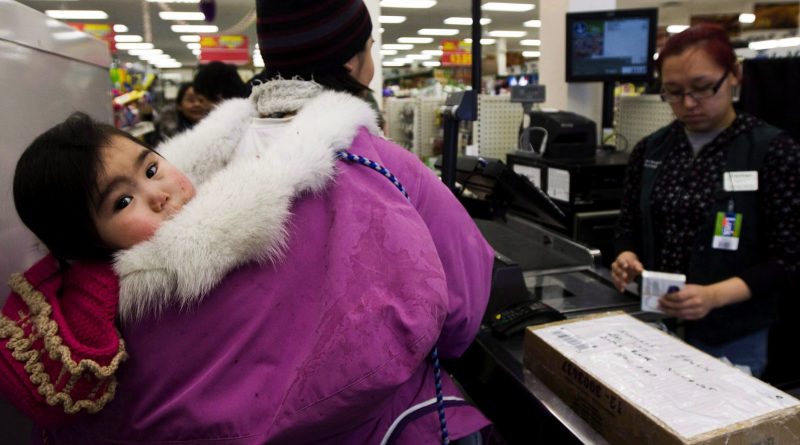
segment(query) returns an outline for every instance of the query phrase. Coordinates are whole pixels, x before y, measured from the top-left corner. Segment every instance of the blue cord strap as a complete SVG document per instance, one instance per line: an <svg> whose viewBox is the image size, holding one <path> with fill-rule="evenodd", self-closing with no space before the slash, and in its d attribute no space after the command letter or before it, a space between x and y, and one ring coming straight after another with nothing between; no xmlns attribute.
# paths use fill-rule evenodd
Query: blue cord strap
<svg viewBox="0 0 800 445"><path fill-rule="evenodd" d="M442 445L448 445L450 442L444 408L444 403L443 388L441 376L441 367L439 359L438 349L435 345L430 356L433 363L436 394L437 406L441 431ZM406 198L410 202L410 198L405 188L395 176L387 169L381 165L362 156L353 154L345 150L341 150L336 153L337 159L353 162L366 166L376 171L391 181Z"/></svg>

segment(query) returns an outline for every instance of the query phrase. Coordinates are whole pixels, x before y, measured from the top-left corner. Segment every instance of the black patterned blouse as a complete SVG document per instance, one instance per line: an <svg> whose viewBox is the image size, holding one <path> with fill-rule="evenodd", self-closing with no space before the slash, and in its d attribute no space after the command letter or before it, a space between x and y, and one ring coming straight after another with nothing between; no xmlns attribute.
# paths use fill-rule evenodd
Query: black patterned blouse
<svg viewBox="0 0 800 445"><path fill-rule="evenodd" d="M725 145L735 137L759 124L759 120L749 114L739 114L731 125L700 150L695 158L682 123L676 120L671 125L670 131L676 132L678 142L663 161L652 194L652 204L657 270L666 272L683 273L687 271L694 240L712 205L715 186L722 182L723 166L726 156ZM783 132L773 140L767 152L759 179L760 218L765 222L762 226L767 231L768 259L739 274L754 295L769 293L778 288L787 286L800 268L800 145ZM626 175L621 213L616 243L618 252L626 250L641 252L637 245L641 219L639 203L645 144L641 140L632 152Z"/></svg>

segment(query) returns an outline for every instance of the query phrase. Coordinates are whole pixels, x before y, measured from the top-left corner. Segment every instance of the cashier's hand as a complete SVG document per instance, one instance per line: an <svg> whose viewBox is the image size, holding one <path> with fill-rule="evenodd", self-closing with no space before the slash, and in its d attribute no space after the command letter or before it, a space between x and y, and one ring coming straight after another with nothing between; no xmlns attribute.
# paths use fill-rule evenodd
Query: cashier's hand
<svg viewBox="0 0 800 445"><path fill-rule="evenodd" d="M689 320L696 320L704 318L711 310L719 306L717 302L717 297L711 286L707 286L688 284L679 291L666 294L660 298L659 303L661 309L667 314L679 318Z"/></svg>
<svg viewBox="0 0 800 445"><path fill-rule="evenodd" d="M643 270L643 266L634 252L629 251L621 252L611 266L612 274L612 279L615 287L621 292L623 292L626 286L640 275Z"/></svg>

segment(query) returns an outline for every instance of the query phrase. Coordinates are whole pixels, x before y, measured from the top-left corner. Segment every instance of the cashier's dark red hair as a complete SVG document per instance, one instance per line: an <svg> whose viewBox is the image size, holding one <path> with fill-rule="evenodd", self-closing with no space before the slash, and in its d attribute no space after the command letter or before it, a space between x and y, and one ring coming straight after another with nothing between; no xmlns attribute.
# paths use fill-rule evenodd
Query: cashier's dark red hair
<svg viewBox="0 0 800 445"><path fill-rule="evenodd" d="M727 33L723 28L717 25L703 23L691 27L669 38L660 52L657 62L659 72L661 72L663 62L667 57L679 55L689 48L696 47L702 48L718 66L735 73L736 56Z"/></svg>

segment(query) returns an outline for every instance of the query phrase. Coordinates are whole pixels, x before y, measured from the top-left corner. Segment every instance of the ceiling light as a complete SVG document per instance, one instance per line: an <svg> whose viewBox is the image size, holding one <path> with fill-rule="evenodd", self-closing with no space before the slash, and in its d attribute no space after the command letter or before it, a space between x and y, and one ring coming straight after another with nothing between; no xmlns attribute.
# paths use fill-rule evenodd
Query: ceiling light
<svg viewBox="0 0 800 445"><path fill-rule="evenodd" d="M117 43L116 48L120 50L132 50L153 49L155 46L151 43Z"/></svg>
<svg viewBox="0 0 800 445"><path fill-rule="evenodd" d="M387 49L381 49L380 52L380 54L385 56L390 55L395 55L399 52L397 50Z"/></svg>
<svg viewBox="0 0 800 445"><path fill-rule="evenodd" d="M423 49L422 54L427 54L433 56L440 56L444 53L443 52L442 50L424 50Z"/></svg>
<svg viewBox="0 0 800 445"><path fill-rule="evenodd" d="M380 0L380 7L395 8L406 8L425 9L430 8L436 5L438 1L432 0Z"/></svg>
<svg viewBox="0 0 800 445"><path fill-rule="evenodd" d="M52 34L53 38L56 40L62 41L77 40L81 39L86 38L86 34L82 32L77 30L72 31L56 32Z"/></svg>
<svg viewBox="0 0 800 445"><path fill-rule="evenodd" d="M541 44L541 40L535 39L525 39L520 41L520 44L524 46L540 46Z"/></svg>
<svg viewBox="0 0 800 445"><path fill-rule="evenodd" d="M173 68L181 68L182 66L183 65L179 62L175 61L170 61L166 62L162 62L154 63L154 65L158 68L164 69Z"/></svg>
<svg viewBox="0 0 800 445"><path fill-rule="evenodd" d="M383 44L380 49L385 49L404 50L409 50L413 49L414 45L412 44Z"/></svg>
<svg viewBox="0 0 800 445"><path fill-rule="evenodd" d="M214 25L171 25L171 31L178 33L214 33L218 32L218 27Z"/></svg>
<svg viewBox="0 0 800 445"><path fill-rule="evenodd" d="M100 10L46 10L45 14L50 17L57 19L107 19L109 15L105 12Z"/></svg>
<svg viewBox="0 0 800 445"><path fill-rule="evenodd" d="M490 2L482 5L482 10L491 11L519 12L523 12L532 10L535 8L535 4L512 3L494 2Z"/></svg>
<svg viewBox="0 0 800 445"><path fill-rule="evenodd" d="M129 54L135 56L150 55L163 54L163 50L159 49L133 49L128 51Z"/></svg>
<svg viewBox="0 0 800 445"><path fill-rule="evenodd" d="M754 23L756 18L755 14L749 13L743 13L739 15L738 20L741 23L749 24Z"/></svg>
<svg viewBox="0 0 800 445"><path fill-rule="evenodd" d="M423 54L411 54L406 56L407 59L414 60L428 60L432 58L434 56Z"/></svg>
<svg viewBox="0 0 800 445"><path fill-rule="evenodd" d="M129 31L128 27L126 25L122 24L116 24L112 26L115 33L124 33Z"/></svg>
<svg viewBox="0 0 800 445"><path fill-rule="evenodd" d="M381 15L383 16L379 16L379 23L388 24L393 24L402 23L406 21L406 17L404 16L385 16Z"/></svg>
<svg viewBox="0 0 800 445"><path fill-rule="evenodd" d="M523 51L523 57L528 58L533 58L540 57L541 54L540 51Z"/></svg>
<svg viewBox="0 0 800 445"><path fill-rule="evenodd" d="M424 66L429 67L437 67L441 65L441 62L437 61L425 61L421 64Z"/></svg>
<svg viewBox="0 0 800 445"><path fill-rule="evenodd" d="M171 60L175 60L168 54L154 54L150 55L141 55L138 57L142 60L150 61Z"/></svg>
<svg viewBox="0 0 800 445"><path fill-rule="evenodd" d="M496 43L496 39L482 38L480 40L481 45L491 45ZM463 40L463 41L467 43L472 43L472 39L471 38L467 38Z"/></svg>
<svg viewBox="0 0 800 445"><path fill-rule="evenodd" d="M540 28L541 26L541 20L529 20L522 23L524 27Z"/></svg>
<svg viewBox="0 0 800 445"><path fill-rule="evenodd" d="M119 34L114 36L115 43L116 42L141 42L143 41L143 37L138 35L119 35Z"/></svg>
<svg viewBox="0 0 800 445"><path fill-rule="evenodd" d="M668 33L673 34L679 33L688 28L690 26L686 25L668 25L666 29Z"/></svg>
<svg viewBox="0 0 800 445"><path fill-rule="evenodd" d="M201 54L201 50L199 49L195 49L191 51L193 55L198 56Z"/></svg>
<svg viewBox="0 0 800 445"><path fill-rule="evenodd" d="M383 63L382 61L382 66L389 67L401 67L407 64L406 63L389 61L384 61Z"/></svg>
<svg viewBox="0 0 800 445"><path fill-rule="evenodd" d="M444 24L451 25L472 25L472 18L468 17L450 17L444 20ZM481 18L480 21L481 25L486 25L491 23L491 19L487 18Z"/></svg>
<svg viewBox="0 0 800 445"><path fill-rule="evenodd" d="M401 37L396 40L400 43L423 44L433 43L433 37Z"/></svg>
<svg viewBox="0 0 800 445"><path fill-rule="evenodd" d="M185 20L190 21L205 20L205 14L201 12L186 12L164 11L159 11L159 17L163 20Z"/></svg>
<svg viewBox="0 0 800 445"><path fill-rule="evenodd" d="M381 27L379 31L380 31L381 34L385 32L383 31L385 31L383 27Z"/></svg>
<svg viewBox="0 0 800 445"><path fill-rule="evenodd" d="M187 43L187 48L191 50L198 49L202 48L200 43Z"/></svg>
<svg viewBox="0 0 800 445"><path fill-rule="evenodd" d="M500 37L517 38L525 36L528 32L522 31L495 30L497 31L489 31L489 35L493 37Z"/></svg>
<svg viewBox="0 0 800 445"><path fill-rule="evenodd" d="M427 29L420 29L417 34L423 35L446 36L450 36L455 35L459 33L459 29L431 29L425 28Z"/></svg>
<svg viewBox="0 0 800 445"><path fill-rule="evenodd" d="M396 62L408 64L412 62L412 60L407 58L396 58L392 60L395 62Z"/></svg>
<svg viewBox="0 0 800 445"><path fill-rule="evenodd" d="M157 3L198 3L201 1L199 0L147 0L148 2Z"/></svg>
<svg viewBox="0 0 800 445"><path fill-rule="evenodd" d="M202 38L198 35L182 35L178 38L183 42L190 43L195 42L199 42Z"/></svg>

